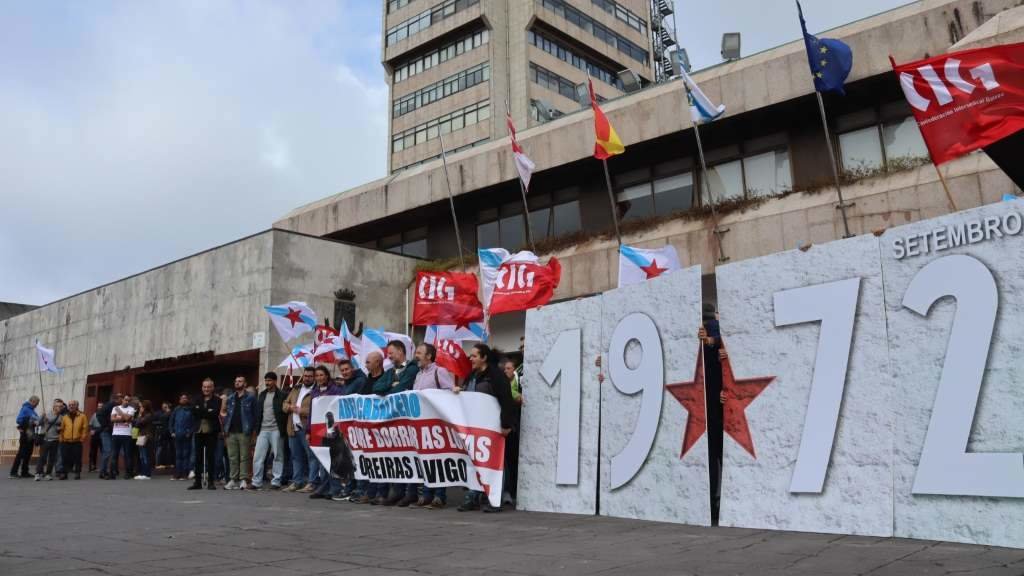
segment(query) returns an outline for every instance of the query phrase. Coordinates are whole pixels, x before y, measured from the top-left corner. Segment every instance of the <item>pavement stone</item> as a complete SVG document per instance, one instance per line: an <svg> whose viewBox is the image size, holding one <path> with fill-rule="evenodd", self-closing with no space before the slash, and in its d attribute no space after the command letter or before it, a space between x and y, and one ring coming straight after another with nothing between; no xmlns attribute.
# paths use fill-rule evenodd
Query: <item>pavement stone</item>
<svg viewBox="0 0 1024 576"><path fill-rule="evenodd" d="M246 493L218 491L185 492L186 484L157 477L149 482L105 482L91 478L72 483L37 483L20 480L0 481L0 508L5 512L0 527L0 575L191 576L329 576L440 576L639 575L727 576L740 575L941 575L976 574L984 576L1024 575L1024 550L900 539L677 525L602 517L507 511L501 514L459 513L452 508L434 511L377 507L310 500L303 495L272 492Z"/></svg>

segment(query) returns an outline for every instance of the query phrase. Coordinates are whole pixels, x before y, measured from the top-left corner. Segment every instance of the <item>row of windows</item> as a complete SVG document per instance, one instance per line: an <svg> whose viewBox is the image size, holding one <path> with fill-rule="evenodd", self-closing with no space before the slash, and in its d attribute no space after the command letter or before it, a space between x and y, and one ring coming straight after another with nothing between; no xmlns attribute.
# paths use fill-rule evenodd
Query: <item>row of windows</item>
<svg viewBox="0 0 1024 576"><path fill-rule="evenodd" d="M574 190L557 192L554 196L545 194L530 194L529 199L529 220L531 232L535 242L550 237L555 237L576 232L582 229L579 200L575 198ZM528 242L522 203L510 203L478 214L477 237L477 245L479 249L499 247L514 250L525 247Z"/></svg>
<svg viewBox="0 0 1024 576"><path fill-rule="evenodd" d="M646 35L647 31L647 24L645 20L613 0L592 0L592 3L625 23L632 28Z"/></svg>
<svg viewBox="0 0 1024 576"><path fill-rule="evenodd" d="M407 231L382 238L373 243L378 248L392 253L424 259L428 257L427 242L427 234L428 230L425 226L421 228Z"/></svg>
<svg viewBox="0 0 1024 576"><path fill-rule="evenodd" d="M613 47L630 58L646 65L648 58L647 51L599 23L595 21L589 16L560 0L535 0L540 5L563 17L570 22L590 33L607 44Z"/></svg>
<svg viewBox="0 0 1024 576"><path fill-rule="evenodd" d="M914 117L908 116L903 118L884 121L873 120L870 125L857 129L839 133L838 138L840 159L843 171L850 175L867 174L881 169L888 170L898 170L930 157Z"/></svg>
<svg viewBox="0 0 1024 576"><path fill-rule="evenodd" d="M438 154L392 169L392 174L418 166L441 158L441 154ZM453 154L479 146L490 141L489 137L450 150L446 150L446 154Z"/></svg>
<svg viewBox="0 0 1024 576"><path fill-rule="evenodd" d="M539 85L572 100L577 100L576 89L576 85L571 81L532 62L530 62L529 68L530 80Z"/></svg>
<svg viewBox="0 0 1024 576"><path fill-rule="evenodd" d="M617 74L603 67L596 64L573 51L569 48L541 33L530 30L527 33L528 42L563 61L568 63L581 70L588 71L594 77L621 90L623 89L622 83Z"/></svg>
<svg viewBox="0 0 1024 576"><path fill-rule="evenodd" d="M386 35L386 45L389 46L416 34L468 7L478 4L480 0L445 0L445 1L389 29Z"/></svg>
<svg viewBox="0 0 1024 576"><path fill-rule="evenodd" d="M485 62L463 71L402 97L393 103L393 118L399 117L434 102L451 95L482 83L490 79L490 65Z"/></svg>
<svg viewBox="0 0 1024 576"><path fill-rule="evenodd" d="M412 0L388 0L387 12L389 13L393 12L409 4Z"/></svg>
<svg viewBox="0 0 1024 576"><path fill-rule="evenodd" d="M396 67L393 74L393 83L398 83L471 50L489 42L489 30L483 29L468 35L416 59Z"/></svg>
<svg viewBox="0 0 1024 576"><path fill-rule="evenodd" d="M396 134L392 137L392 153L398 152L437 138L441 134L447 134L490 118L490 107L488 101L482 101L408 129Z"/></svg>

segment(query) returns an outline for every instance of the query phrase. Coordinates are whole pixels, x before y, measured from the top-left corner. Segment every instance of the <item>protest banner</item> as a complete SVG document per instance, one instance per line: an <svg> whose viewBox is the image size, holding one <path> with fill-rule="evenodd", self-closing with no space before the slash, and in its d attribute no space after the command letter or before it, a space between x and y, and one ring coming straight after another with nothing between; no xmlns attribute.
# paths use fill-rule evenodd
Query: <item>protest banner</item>
<svg viewBox="0 0 1024 576"><path fill-rule="evenodd" d="M501 433L500 407L496 399L488 394L465 392L457 394L444 390L423 390L399 393L383 397L371 395L325 396L314 400L311 413L311 447L320 462L330 470L330 435L340 434L351 449L356 479L387 483L421 483L431 487L460 486L485 493L492 506L500 506L503 483L505 437Z"/></svg>

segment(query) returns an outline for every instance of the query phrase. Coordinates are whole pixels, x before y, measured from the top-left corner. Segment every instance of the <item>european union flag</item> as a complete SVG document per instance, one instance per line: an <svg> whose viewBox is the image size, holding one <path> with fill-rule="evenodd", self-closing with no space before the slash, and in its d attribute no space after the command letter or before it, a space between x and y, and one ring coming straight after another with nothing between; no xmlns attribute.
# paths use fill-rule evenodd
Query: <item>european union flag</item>
<svg viewBox="0 0 1024 576"><path fill-rule="evenodd" d="M852 49L845 43L835 39L824 38L820 39L808 33L801 6L797 0L799 15L810 68L814 81L816 91L821 92L835 91L844 94L844 83L853 65Z"/></svg>

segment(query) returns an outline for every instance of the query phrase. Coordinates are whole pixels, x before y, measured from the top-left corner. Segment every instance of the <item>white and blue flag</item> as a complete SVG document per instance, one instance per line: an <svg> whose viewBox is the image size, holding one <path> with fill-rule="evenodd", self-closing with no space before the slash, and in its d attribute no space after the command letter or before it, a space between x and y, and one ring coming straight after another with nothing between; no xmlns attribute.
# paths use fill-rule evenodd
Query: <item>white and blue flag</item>
<svg viewBox="0 0 1024 576"><path fill-rule="evenodd" d="M702 124L710 122L716 119L725 112L725 108L724 104L715 105L711 101L702 91L685 70L680 70L681 74L687 90L690 112L692 120L695 124Z"/></svg>
<svg viewBox="0 0 1024 576"><path fill-rule="evenodd" d="M411 338L404 334L388 332L381 329L373 329L365 328L362 333L362 338L357 362L358 368L367 373L366 359L372 352L380 352L384 360L384 370L389 370L394 366L387 354L387 344L394 339L405 343L407 361L413 357L415 346Z"/></svg>
<svg viewBox="0 0 1024 576"><path fill-rule="evenodd" d="M671 244L658 249L643 249L622 245L620 249L618 287L639 283L666 273L681 269L676 250Z"/></svg>
<svg viewBox="0 0 1024 576"><path fill-rule="evenodd" d="M467 325L433 325L427 326L424 341L433 344L440 340L452 340L460 342L467 341L471 341L488 342L488 336L485 324L482 322L472 322Z"/></svg>

